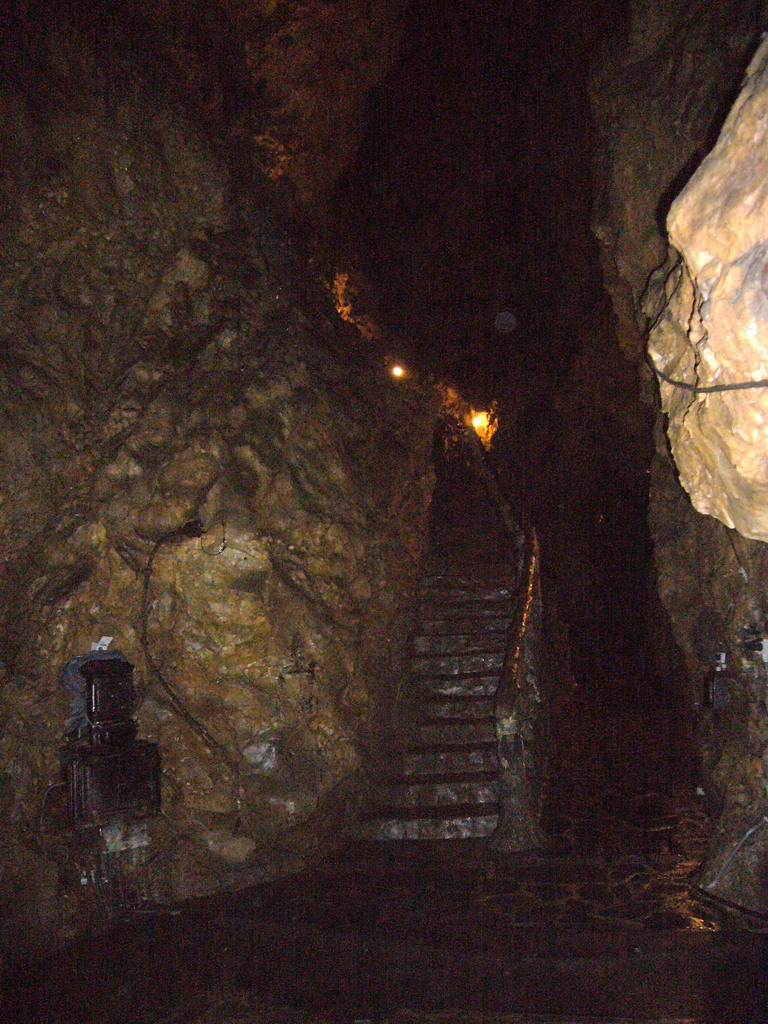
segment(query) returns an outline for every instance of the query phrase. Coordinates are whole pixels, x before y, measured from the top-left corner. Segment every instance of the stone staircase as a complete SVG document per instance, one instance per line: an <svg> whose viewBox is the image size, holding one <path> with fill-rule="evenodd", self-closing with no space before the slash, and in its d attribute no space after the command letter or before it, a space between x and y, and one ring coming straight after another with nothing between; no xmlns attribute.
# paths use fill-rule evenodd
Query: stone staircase
<svg viewBox="0 0 768 1024"><path fill-rule="evenodd" d="M441 464L433 499L429 551L424 575L418 591L404 687L398 711L399 750L394 769L375 781L370 805L359 826L359 838L367 840L427 840L483 838L492 834L500 821L500 771L495 721L496 699L509 639L522 562L523 534L512 532L500 514L498 501L473 459L459 447L455 457Z"/></svg>
<svg viewBox="0 0 768 1024"><path fill-rule="evenodd" d="M512 614L513 599L506 587L486 587L455 577L432 575L423 580L409 666L409 696L413 711L402 755L401 772L384 780L375 790L373 805L362 823L360 837L366 839L446 839L487 837L494 831L499 819L499 765L495 732L494 702L503 663Z"/></svg>

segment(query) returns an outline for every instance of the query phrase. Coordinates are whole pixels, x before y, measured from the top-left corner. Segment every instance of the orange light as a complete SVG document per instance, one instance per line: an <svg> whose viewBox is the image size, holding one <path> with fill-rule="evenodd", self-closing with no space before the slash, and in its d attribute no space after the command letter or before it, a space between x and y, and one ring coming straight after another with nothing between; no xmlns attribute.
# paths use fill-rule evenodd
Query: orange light
<svg viewBox="0 0 768 1024"><path fill-rule="evenodd" d="M399 379L404 377L405 371L403 367L399 363L392 366L390 371L392 376Z"/></svg>
<svg viewBox="0 0 768 1024"><path fill-rule="evenodd" d="M481 410L479 411L472 409L470 419L471 425L477 434L486 449L490 448L491 441L498 427L498 422L496 410L496 403L494 403L489 411Z"/></svg>

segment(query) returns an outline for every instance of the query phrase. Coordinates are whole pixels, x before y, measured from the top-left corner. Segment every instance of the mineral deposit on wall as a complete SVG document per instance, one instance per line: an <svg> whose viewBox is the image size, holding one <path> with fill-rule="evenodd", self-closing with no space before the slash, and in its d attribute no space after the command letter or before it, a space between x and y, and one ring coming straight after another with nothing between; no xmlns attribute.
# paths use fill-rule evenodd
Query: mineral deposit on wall
<svg viewBox="0 0 768 1024"><path fill-rule="evenodd" d="M768 42L762 44L749 67L743 91L726 121L717 144L672 206L668 219L669 239L682 258L666 267L666 302L651 332L650 353L658 368L673 379L701 387L755 381L768 377ZM662 402L668 417L668 434L681 482L698 511L714 516L749 538L768 540L768 387L700 393L661 382Z"/></svg>

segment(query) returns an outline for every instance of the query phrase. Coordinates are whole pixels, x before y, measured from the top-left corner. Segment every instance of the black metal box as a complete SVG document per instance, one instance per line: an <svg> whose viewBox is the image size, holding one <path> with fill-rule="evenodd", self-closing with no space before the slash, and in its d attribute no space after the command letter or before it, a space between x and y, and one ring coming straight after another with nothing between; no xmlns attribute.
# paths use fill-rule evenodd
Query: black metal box
<svg viewBox="0 0 768 1024"><path fill-rule="evenodd" d="M120 821L129 822L143 819L156 815L160 809L160 754L158 744L137 740L126 744L117 745L105 744L92 746L85 744L68 744L62 752L62 764L66 779L68 809L73 824L80 827L97 827Z"/></svg>
<svg viewBox="0 0 768 1024"><path fill-rule="evenodd" d="M95 732L106 731L117 726L123 726L131 720L135 706L135 690L133 682L133 666L120 656L112 659L103 659L88 661L81 666L80 673L85 682L86 716Z"/></svg>

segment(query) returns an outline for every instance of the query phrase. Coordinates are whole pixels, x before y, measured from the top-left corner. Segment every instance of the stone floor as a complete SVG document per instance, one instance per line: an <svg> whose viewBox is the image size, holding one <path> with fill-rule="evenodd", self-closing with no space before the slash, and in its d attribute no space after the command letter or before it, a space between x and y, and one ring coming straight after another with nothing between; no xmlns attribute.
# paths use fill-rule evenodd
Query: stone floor
<svg viewBox="0 0 768 1024"><path fill-rule="evenodd" d="M727 916L696 887L696 871L710 828L703 810L670 794L650 790L625 799L615 808L561 810L544 850L510 855L479 839L453 842L357 843L310 870L244 892L125 924L60 956L55 964L18 978L6 992L0 1019L12 1021L197 1024L381 1024L495 1024L613 1022L760 1024L768 1019L765 997L768 942L760 921Z"/></svg>

